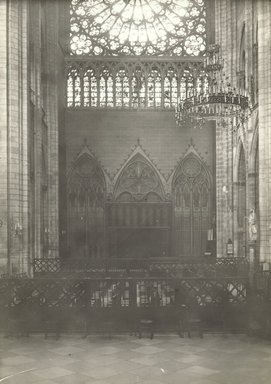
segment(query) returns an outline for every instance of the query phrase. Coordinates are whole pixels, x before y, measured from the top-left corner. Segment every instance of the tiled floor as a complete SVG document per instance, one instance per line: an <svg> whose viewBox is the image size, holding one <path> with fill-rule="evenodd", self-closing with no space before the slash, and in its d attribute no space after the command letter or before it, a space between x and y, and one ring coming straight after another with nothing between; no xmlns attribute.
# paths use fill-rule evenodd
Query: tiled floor
<svg viewBox="0 0 271 384"><path fill-rule="evenodd" d="M32 335L28 338L7 339L0 335L0 383L9 384L142 384L255 384L271 384L271 342L248 337L243 335L232 335L224 336L207 334L203 338L181 339L174 335L163 335L157 336L152 340L145 338L139 339L127 336L113 336L110 340L99 336L90 336L86 339L82 339L79 335L66 335L57 340L49 338L45 341L42 335Z"/></svg>

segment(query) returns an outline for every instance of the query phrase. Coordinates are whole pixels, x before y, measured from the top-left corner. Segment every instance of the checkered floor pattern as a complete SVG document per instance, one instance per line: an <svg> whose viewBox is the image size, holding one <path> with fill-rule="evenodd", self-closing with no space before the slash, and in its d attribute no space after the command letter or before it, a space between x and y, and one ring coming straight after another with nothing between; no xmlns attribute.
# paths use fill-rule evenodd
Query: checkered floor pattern
<svg viewBox="0 0 271 384"><path fill-rule="evenodd" d="M180 338L175 335L156 335L153 340L145 338L139 339L125 335L115 335L109 339L102 336L90 336L83 340L80 335L64 335L58 340L49 337L46 341L42 335L32 335L28 338L5 338L0 334L0 383L7 384L141 384L263 384L271 384L271 341L266 341L241 335L204 335L204 339L196 338Z"/></svg>

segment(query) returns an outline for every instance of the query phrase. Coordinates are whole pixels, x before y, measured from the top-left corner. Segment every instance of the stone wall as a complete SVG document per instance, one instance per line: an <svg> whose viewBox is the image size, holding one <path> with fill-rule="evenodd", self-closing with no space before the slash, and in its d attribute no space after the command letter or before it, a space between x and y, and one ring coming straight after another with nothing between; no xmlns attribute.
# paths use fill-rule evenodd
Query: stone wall
<svg viewBox="0 0 271 384"><path fill-rule="evenodd" d="M269 45L271 14L270 2L266 0L258 0L252 1L246 0L236 1L216 0L216 42L221 45L222 55L224 59L224 71L229 77L232 85L246 92L250 99L251 115L247 122L234 121L225 126L217 125L217 218L218 256L224 256L227 239L231 237L234 241L235 256L248 256L256 252L256 257L263 261L270 260L270 120L270 98L271 92L270 69L270 49ZM238 170L241 147L245 150L246 176L246 214L243 219L242 227L237 223L238 200L238 189L240 185L238 178ZM250 214L252 209L256 212L257 241L251 237L251 227ZM238 254L238 239L243 232L243 255ZM226 195L223 191L227 191Z"/></svg>
<svg viewBox="0 0 271 384"><path fill-rule="evenodd" d="M176 125L173 110L112 110L108 109L86 110L81 109L77 110L66 110L66 135L67 169L68 173L81 150L86 144L101 164L106 173L112 178L117 173L139 143L149 158L161 173L165 179L170 178L179 161L185 154L189 147L193 145L212 173L214 169L213 165L214 161L213 155L214 143L213 131L211 127L200 129Z"/></svg>

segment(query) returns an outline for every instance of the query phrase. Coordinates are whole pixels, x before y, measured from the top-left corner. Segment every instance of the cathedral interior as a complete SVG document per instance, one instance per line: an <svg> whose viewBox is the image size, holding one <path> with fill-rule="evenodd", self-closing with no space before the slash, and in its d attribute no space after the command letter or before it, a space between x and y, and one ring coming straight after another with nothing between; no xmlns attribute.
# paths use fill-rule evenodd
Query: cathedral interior
<svg viewBox="0 0 271 384"><path fill-rule="evenodd" d="M50 384L76 383L110 384L119 383L194 384L269 383L271 375L271 166L271 0L0 0L0 148L0 339L0 382ZM227 371L227 364L233 367L232 373Z"/></svg>

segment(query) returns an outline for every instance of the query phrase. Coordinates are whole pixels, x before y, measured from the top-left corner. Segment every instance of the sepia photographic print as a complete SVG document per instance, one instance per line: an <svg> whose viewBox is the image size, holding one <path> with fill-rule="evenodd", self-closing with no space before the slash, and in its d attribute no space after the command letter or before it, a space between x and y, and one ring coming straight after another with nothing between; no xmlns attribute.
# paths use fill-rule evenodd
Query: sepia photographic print
<svg viewBox="0 0 271 384"><path fill-rule="evenodd" d="M0 384L271 384L271 38L271 0L0 0Z"/></svg>

